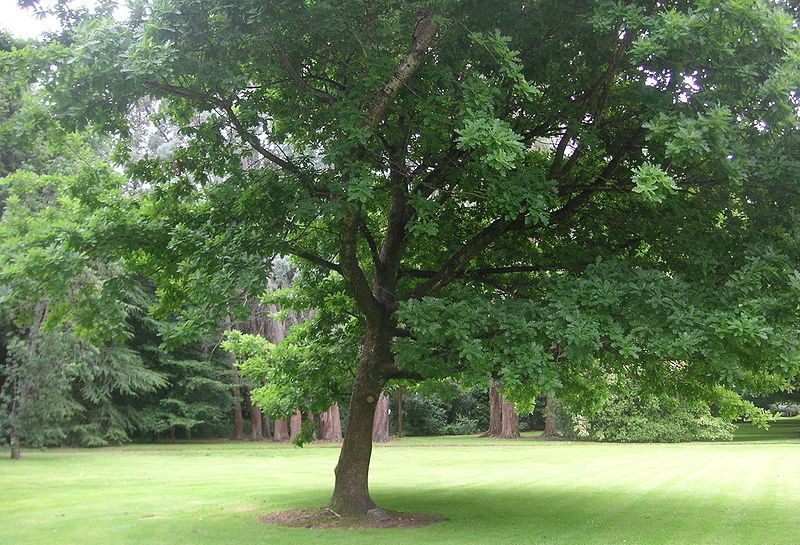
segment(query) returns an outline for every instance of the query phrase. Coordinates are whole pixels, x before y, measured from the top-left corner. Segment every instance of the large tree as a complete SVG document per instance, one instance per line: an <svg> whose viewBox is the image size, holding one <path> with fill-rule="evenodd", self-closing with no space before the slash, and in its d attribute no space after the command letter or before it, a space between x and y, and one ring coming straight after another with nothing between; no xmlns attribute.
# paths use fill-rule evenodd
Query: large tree
<svg viewBox="0 0 800 545"><path fill-rule="evenodd" d="M210 321L229 310L226 288L262 290L273 254L292 256L303 276L293 289L315 314L295 341L317 373L341 374L351 385L350 407L330 507L339 512L361 513L375 506L368 491L373 415L380 393L391 379L451 379L475 385L499 378L503 395L518 403L546 391L569 403L593 404L609 372L622 373L652 387L705 398L722 388L769 389L797 372L797 131L797 30L778 2L606 0L460 1L302 0L157 0L135 4L126 22L105 16L83 17L58 39L69 47L49 76L53 99L68 117L126 137L132 105L157 97L162 120L180 129L182 143L168 155L135 157L118 154L136 188L130 201L109 214L105 235L139 233L138 259L160 264L163 295L201 298ZM355 362L348 348L357 336L360 347ZM327 383L310 373L309 386Z"/></svg>

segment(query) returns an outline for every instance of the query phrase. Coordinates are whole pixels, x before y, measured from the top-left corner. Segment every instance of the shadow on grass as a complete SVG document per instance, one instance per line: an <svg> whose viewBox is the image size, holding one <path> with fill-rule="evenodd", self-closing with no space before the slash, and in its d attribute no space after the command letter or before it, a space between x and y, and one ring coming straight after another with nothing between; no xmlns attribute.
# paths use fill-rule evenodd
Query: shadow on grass
<svg viewBox="0 0 800 545"><path fill-rule="evenodd" d="M800 417L792 418L781 418L771 421L769 429L765 430L757 427L749 423L744 423L739 425L734 438L734 442L795 442L800 441Z"/></svg>
<svg viewBox="0 0 800 545"><path fill-rule="evenodd" d="M470 489L423 489L405 492L383 490L375 496L382 508L433 513L446 516L449 520L426 528L410 530L378 530L353 532L344 530L306 531L291 536L283 534L279 543L294 544L375 543L376 537L383 544L399 543L520 544L640 544L644 545L665 544L793 544L800 526L796 524L774 526L778 520L789 521L794 517L789 509L777 512L771 502L740 502L738 498L699 491L683 494L676 490L662 491L656 486L632 494L622 486L598 490L571 487L561 490L550 487L527 491L499 490L485 487ZM277 529L271 528L266 533L276 535Z"/></svg>

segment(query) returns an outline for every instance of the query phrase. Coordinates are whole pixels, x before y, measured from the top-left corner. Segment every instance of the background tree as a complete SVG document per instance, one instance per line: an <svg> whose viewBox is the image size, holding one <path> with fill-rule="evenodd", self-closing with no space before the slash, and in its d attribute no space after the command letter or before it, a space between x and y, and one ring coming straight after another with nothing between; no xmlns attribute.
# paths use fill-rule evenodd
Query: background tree
<svg viewBox="0 0 800 545"><path fill-rule="evenodd" d="M342 438L341 417L338 403L334 403L327 411L321 414L321 426L320 435L323 440L333 442L341 442Z"/></svg>
<svg viewBox="0 0 800 545"><path fill-rule="evenodd" d="M557 430L555 419L555 412L556 410L553 395L546 395L545 416L545 422L542 437L549 439L558 438L559 434Z"/></svg>
<svg viewBox="0 0 800 545"><path fill-rule="evenodd" d="M375 442L384 443L389 441L390 437L389 433L390 425L390 404L389 397L382 391L377 399L372 428L372 440Z"/></svg>
<svg viewBox="0 0 800 545"><path fill-rule="evenodd" d="M512 438L519 437L519 418L514 407L513 403L505 399L499 392L499 381L493 378L491 382L488 395L489 401L489 429L481 435L487 437Z"/></svg>
<svg viewBox="0 0 800 545"><path fill-rule="evenodd" d="M0 157L0 302L0 424L4 438L34 446L65 445L95 446L157 436L177 427L189 433L197 426L212 434L222 418L221 408L229 406L228 384L220 380L218 360L208 357L198 341L178 348L162 344L179 326L173 314L158 319L147 312L156 300L156 286L88 235L95 208L103 207L103 198L113 199L124 192L104 158L112 148L98 135L65 131L32 84L49 68L55 46L17 42L0 33L0 76L4 82L0 100Z"/></svg>
<svg viewBox="0 0 800 545"><path fill-rule="evenodd" d="M70 442L85 445L99 445L125 440L137 427L130 411L138 395L150 392L166 384L164 376L150 366L129 344L134 336L133 320L143 310L140 287L116 262L102 260L60 243L65 237L80 241L84 216L72 192L88 174L73 164L74 172L39 174L18 170L0 181L6 197L0 222L0 299L2 306L4 357L0 367L2 410L0 420L16 455L21 440L32 446ZM61 143L57 138L47 143L59 149L72 150L83 143L79 138L66 134Z"/></svg>

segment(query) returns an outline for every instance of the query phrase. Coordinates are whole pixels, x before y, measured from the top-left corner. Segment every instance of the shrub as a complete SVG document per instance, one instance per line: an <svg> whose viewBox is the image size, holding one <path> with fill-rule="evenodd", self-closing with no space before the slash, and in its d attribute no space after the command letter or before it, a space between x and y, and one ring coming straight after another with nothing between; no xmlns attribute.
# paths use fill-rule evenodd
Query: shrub
<svg viewBox="0 0 800 545"><path fill-rule="evenodd" d="M416 436L433 435L444 435L447 425L447 408L445 402L435 397L421 395L416 392L407 396L404 402L404 431L406 435Z"/></svg>
<svg viewBox="0 0 800 545"><path fill-rule="evenodd" d="M469 435L478 433L479 429L478 424L478 420L462 415L458 415L454 422L450 423L445 426L445 435Z"/></svg>
<svg viewBox="0 0 800 545"><path fill-rule="evenodd" d="M769 405L769 411L773 414L779 414L783 417L794 417L800 415L800 405L794 402L780 401L781 402L776 402Z"/></svg>
<svg viewBox="0 0 800 545"><path fill-rule="evenodd" d="M612 386L612 391L598 411L592 415L572 416L572 436L592 440L614 442L675 442L698 441L723 441L732 439L736 427L724 419L713 415L709 406L701 402L690 403L679 398L661 394L657 395L640 392L632 385L627 383L617 383Z"/></svg>
<svg viewBox="0 0 800 545"><path fill-rule="evenodd" d="M411 436L434 435L464 435L477 433L488 427L488 393L484 390L461 391L456 385L440 385L436 388L420 389L409 393L403 400L404 424L404 434ZM392 422L396 423L395 417Z"/></svg>

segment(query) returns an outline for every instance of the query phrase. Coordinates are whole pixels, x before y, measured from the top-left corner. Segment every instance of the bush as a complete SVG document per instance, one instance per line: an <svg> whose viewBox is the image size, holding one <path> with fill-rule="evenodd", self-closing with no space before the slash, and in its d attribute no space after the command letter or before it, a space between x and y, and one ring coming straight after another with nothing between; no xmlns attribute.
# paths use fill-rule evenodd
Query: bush
<svg viewBox="0 0 800 545"><path fill-rule="evenodd" d="M435 397L423 396L418 393L412 393L405 398L403 406L404 412L404 433L411 436L440 435L445 434L447 423L447 408L445 402Z"/></svg>
<svg viewBox="0 0 800 545"><path fill-rule="evenodd" d="M454 422L450 423L445 426L445 435L471 435L479 432L478 424L478 420L467 417L468 416L458 415Z"/></svg>
<svg viewBox="0 0 800 545"><path fill-rule="evenodd" d="M459 391L455 390L453 395L449 395L445 392L436 393L424 391L415 391L406 395L403 402L404 424L404 434L411 436L438 435L465 435L478 433L488 427L488 393L484 390Z"/></svg>
<svg viewBox="0 0 800 545"><path fill-rule="evenodd" d="M769 405L769 411L773 414L779 414L783 417L794 417L800 415L800 404L793 402L780 401Z"/></svg>
<svg viewBox="0 0 800 545"><path fill-rule="evenodd" d="M735 427L732 423L713 415L709 406L700 402L690 403L675 397L637 392L635 387L626 383L616 383L612 392L597 412L588 416L572 417L573 425L572 436L592 440L614 442L658 442L721 441L732 440Z"/></svg>

